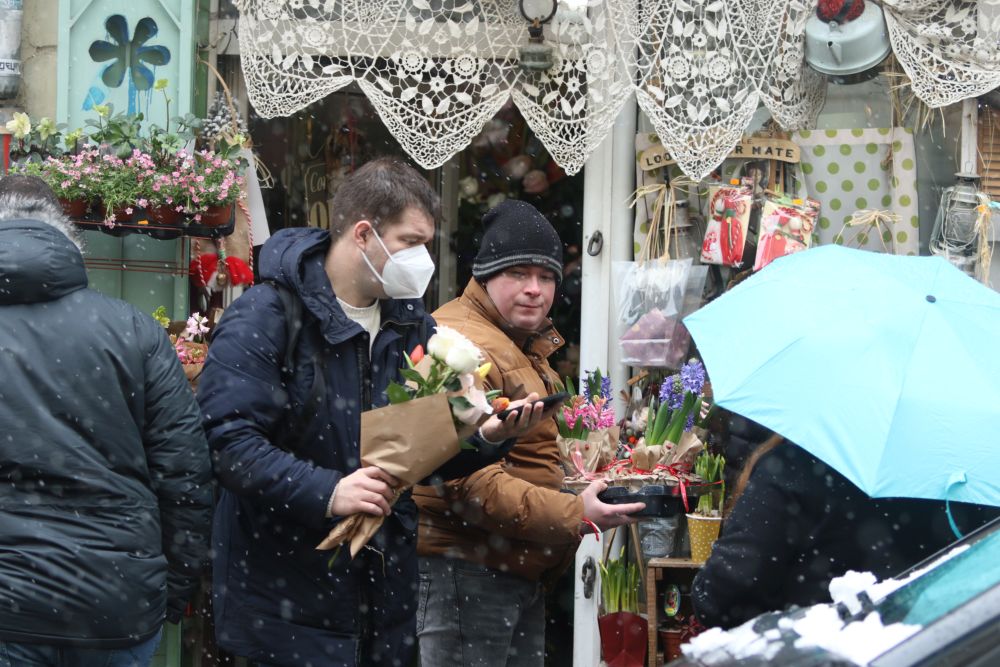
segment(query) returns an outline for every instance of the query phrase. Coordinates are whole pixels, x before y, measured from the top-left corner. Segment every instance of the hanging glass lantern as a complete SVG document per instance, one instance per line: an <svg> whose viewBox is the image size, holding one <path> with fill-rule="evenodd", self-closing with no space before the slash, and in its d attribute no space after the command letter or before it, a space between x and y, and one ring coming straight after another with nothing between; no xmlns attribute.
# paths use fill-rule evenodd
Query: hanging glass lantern
<svg viewBox="0 0 1000 667"><path fill-rule="evenodd" d="M519 6L522 16L529 21L528 31L529 35L528 43L519 50L519 64L522 70L530 73L549 70L553 65L552 49L544 44L543 31L543 25L548 22L555 16L558 4L557 0L552 0L552 10L546 17L529 18L526 12L524 0L520 0Z"/></svg>
<svg viewBox="0 0 1000 667"><path fill-rule="evenodd" d="M970 275L974 275L978 256L980 235L977 226L979 215L978 208L980 204L979 176L965 173L957 173L955 185L944 190L929 243L931 253L943 257L958 268Z"/></svg>

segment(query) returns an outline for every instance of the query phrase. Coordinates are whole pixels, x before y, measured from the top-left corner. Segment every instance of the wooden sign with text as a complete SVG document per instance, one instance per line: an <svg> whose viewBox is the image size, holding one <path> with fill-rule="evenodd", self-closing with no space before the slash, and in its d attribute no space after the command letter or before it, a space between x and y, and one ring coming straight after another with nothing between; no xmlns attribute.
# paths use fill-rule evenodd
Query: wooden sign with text
<svg viewBox="0 0 1000 667"><path fill-rule="evenodd" d="M744 139L734 147L728 158L744 159L775 160L791 163L798 163L800 159L800 150L797 144L789 140L776 138L752 137ZM645 172L675 163L674 159L667 153L663 146L658 144L642 152L639 159L640 167Z"/></svg>

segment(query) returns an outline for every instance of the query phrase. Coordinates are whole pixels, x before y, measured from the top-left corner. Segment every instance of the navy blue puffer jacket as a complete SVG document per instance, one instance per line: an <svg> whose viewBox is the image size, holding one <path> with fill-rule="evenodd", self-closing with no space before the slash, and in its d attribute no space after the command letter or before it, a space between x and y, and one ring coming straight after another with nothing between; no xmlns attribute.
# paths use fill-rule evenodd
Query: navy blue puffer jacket
<svg viewBox="0 0 1000 667"><path fill-rule="evenodd" d="M282 285L301 297L306 315L288 375L281 372L286 346L286 328L282 302L273 286L261 283L231 304L216 331L199 387L199 398L222 492L214 523L214 601L217 639L224 649L269 664L305 667L370 664L408 665L414 652L417 574L415 552L416 508L407 492L373 539L352 563L345 548L336 556L315 549L337 520L324 518L329 497L340 479L359 467L360 412L388 403L383 391L404 363L403 352L425 343L434 326L419 300L383 300L380 327L369 358L369 335L341 311L322 265L331 240L325 231L301 228L279 231L262 249L260 265L261 279ZM315 379L313 358L322 350L326 361L324 400L306 406ZM496 460L502 451L486 461L470 463L474 468ZM469 474L467 468L454 471L454 475Z"/></svg>
<svg viewBox="0 0 1000 667"><path fill-rule="evenodd" d="M39 218L0 220L0 641L107 648L133 646L156 634L166 616L175 622L181 618L207 553L212 497L210 460L197 406L165 330L135 307L87 288L87 278L80 250L52 224L67 224L55 212L38 205Z"/></svg>

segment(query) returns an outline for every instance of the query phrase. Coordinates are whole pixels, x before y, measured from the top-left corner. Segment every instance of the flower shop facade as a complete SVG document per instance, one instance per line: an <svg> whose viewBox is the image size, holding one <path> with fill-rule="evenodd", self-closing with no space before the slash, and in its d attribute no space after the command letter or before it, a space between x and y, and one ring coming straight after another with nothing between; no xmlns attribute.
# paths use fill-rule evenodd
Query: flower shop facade
<svg viewBox="0 0 1000 667"><path fill-rule="evenodd" d="M820 72L806 63L807 22L816 15L814 3L777 3L764 10L733 3L540 2L388 3L366 15L334 2L300 3L282 11L265 2L247 2L219 15L215 34L222 71L248 107L252 136L280 186L285 224L324 224L329 196L344 173L370 155L388 152L404 155L421 165L442 194L446 214L434 253L440 271L427 301L434 307L462 290L478 240L478 217L504 196L535 202L560 230L577 292L558 298L553 317L577 351L553 365L578 377L588 370L605 369L617 394L646 369L676 368L681 360L643 359L627 341L621 290L627 265L640 257L690 260L698 297L676 305L681 313L724 291L733 279L788 252L833 242L895 254L946 254L963 244L965 256L981 257L998 238L987 214L973 204L971 237L948 247L938 219L943 192L956 184L955 172L981 172L983 193L999 185L989 179L994 117L991 106L974 98L1000 85L992 64L999 54L980 48L991 29L976 23L971 3L955 2L956 12L917 11L900 3L887 3L876 52L850 72ZM607 556L607 546L588 536L580 549L574 571L573 665L598 664L600 652L597 618L600 595L592 586L594 563ZM740 237L754 239L737 259L711 250L713 205L728 198L747 202ZM964 267L983 281L1000 280L998 268L979 260ZM653 612L672 563L650 576ZM541 42L528 31L535 18L543 26ZM761 213L775 224L765 244ZM932 63L943 63L946 73L935 79ZM656 660L656 641L649 644L650 665ZM764 26L762 40L751 25Z"/></svg>
<svg viewBox="0 0 1000 667"><path fill-rule="evenodd" d="M825 77L804 64L805 25L813 3L775 3L766 10L750 10L753 3L593 2L582 0L459 3L387 2L368 12L366 3L160 0L60 0L56 120L77 128L107 103L165 125L168 113L151 81L166 79L171 114L204 114L225 81L253 143L260 202L252 217L267 227L253 234L243 254L275 228L300 225L328 226L329 199L343 175L372 156L397 153L420 165L442 195L445 215L433 253L439 270L427 298L432 308L459 294L469 276L482 213L505 196L535 203L559 230L566 247L567 278L553 313L572 350L554 363L562 376L604 368L616 393L655 362L626 361L619 272L638 257L690 260L691 269L701 265L703 292L715 295L756 262L756 255L703 258L716 195L729 184L740 190L724 196L751 209L771 191L789 198L773 202L804 213L793 236L803 247L840 241L881 252L927 254L933 243L942 194L960 171L980 172L988 192L995 118L991 106L973 99L1000 85L992 54L972 49L978 28L967 2L955 1L959 19L886 2L886 20L898 62L877 65L874 77ZM164 304L178 320L189 312L188 263L207 241L89 232L88 253L92 285L150 311ZM598 665L600 584L593 575L608 547L591 536L584 539L572 574L573 665ZM927 77L932 58L953 59L962 76ZM671 575L668 568L652 572L653 600ZM742 240L759 231L760 220L736 224ZM980 224L975 241L987 249L997 236ZM967 35L927 38L928 25ZM906 58L907 44L929 54L925 62ZM527 27L538 18L542 39L531 41ZM769 38L752 39L754 20ZM217 69L219 78L197 63L199 57ZM131 67L109 77L118 61Z"/></svg>

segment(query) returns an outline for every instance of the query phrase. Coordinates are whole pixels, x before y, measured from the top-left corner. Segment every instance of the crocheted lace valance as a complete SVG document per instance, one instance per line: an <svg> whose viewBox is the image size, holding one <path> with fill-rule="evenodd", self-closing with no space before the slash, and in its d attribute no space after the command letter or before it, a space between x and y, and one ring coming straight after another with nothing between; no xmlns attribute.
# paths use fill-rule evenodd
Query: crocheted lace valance
<svg viewBox="0 0 1000 667"><path fill-rule="evenodd" d="M765 104L779 124L789 130L812 128L825 100L826 78L803 65L805 20L815 8L815 0L568 0L560 0L554 19L544 26L544 44L551 48L552 66L541 73L521 68L521 49L528 44L527 25L516 0L243 0L238 3L241 58L251 102L263 117L289 115L354 81L358 83L402 147L424 168L435 168L466 147L510 97L552 156L569 173L576 173L606 135L626 98L633 92L671 155L686 174L699 180L720 164L743 134L759 104ZM934 108L1000 87L1000 0L884 0L891 44L917 95ZM535 0L534 5L551 8L550 0Z"/></svg>

